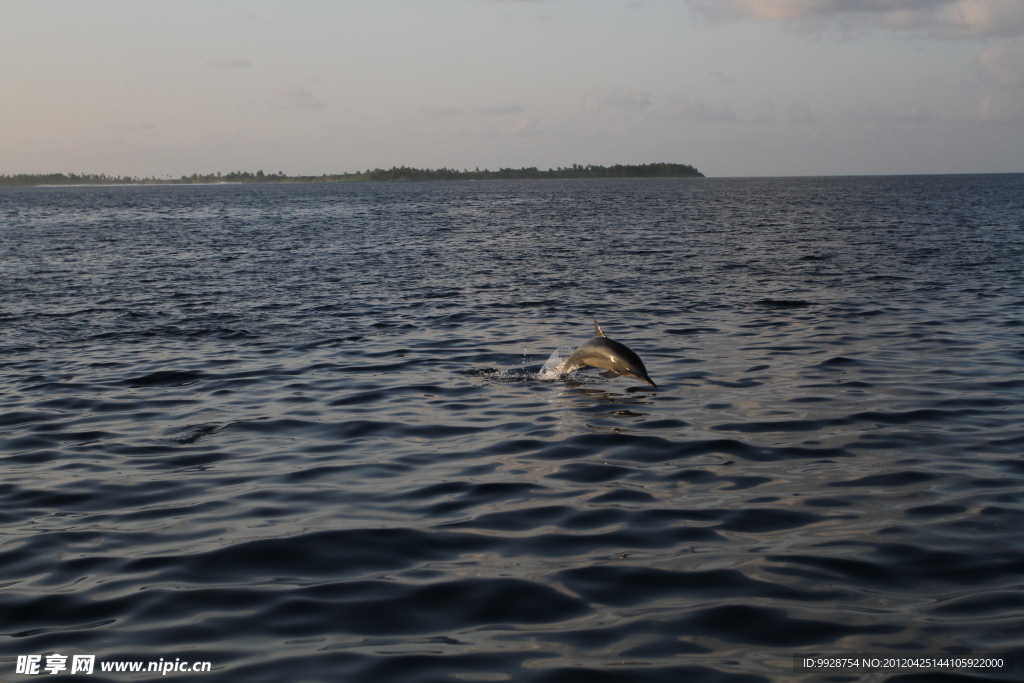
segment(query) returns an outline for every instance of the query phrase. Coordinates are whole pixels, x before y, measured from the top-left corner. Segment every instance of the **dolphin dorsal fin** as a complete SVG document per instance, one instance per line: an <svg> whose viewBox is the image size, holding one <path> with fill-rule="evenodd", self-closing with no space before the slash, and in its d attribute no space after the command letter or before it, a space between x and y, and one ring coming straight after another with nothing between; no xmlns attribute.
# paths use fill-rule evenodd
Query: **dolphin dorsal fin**
<svg viewBox="0 0 1024 683"><path fill-rule="evenodd" d="M595 336L600 337L604 337L606 336L603 332L600 326L595 319L594 323L595 327Z"/></svg>

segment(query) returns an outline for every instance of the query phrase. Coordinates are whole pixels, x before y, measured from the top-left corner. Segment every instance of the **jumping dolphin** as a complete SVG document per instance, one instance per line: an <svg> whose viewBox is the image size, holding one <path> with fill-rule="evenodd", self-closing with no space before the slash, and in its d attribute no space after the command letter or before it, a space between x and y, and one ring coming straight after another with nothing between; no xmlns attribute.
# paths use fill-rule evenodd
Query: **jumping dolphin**
<svg viewBox="0 0 1024 683"><path fill-rule="evenodd" d="M572 353L569 358L557 367L555 371L566 373L585 366L595 367L608 370L600 375L607 378L622 375L643 381L657 390L657 385L651 380L641 359L630 349L622 343L607 338L595 319L595 336Z"/></svg>

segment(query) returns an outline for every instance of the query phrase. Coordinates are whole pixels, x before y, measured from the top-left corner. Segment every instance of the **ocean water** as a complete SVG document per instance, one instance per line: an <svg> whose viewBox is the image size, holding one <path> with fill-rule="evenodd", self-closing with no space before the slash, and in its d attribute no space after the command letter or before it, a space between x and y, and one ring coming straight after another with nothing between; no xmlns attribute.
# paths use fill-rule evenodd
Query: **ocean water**
<svg viewBox="0 0 1024 683"><path fill-rule="evenodd" d="M1024 175L980 176L25 188L0 190L0 677L15 682L18 655L96 655L94 680L435 682L924 681L1023 680L1024 632ZM586 369L563 377L538 371L591 337L594 320L641 356L658 388ZM1016 670L796 670L794 655L1018 657ZM104 673L101 662L210 661L211 673Z"/></svg>

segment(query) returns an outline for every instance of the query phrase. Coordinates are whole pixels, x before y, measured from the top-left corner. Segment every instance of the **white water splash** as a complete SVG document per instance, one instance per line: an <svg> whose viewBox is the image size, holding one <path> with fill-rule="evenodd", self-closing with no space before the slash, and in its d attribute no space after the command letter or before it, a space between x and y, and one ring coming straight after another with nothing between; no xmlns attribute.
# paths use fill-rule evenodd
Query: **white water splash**
<svg viewBox="0 0 1024 683"><path fill-rule="evenodd" d="M552 354L537 373L537 379L558 379L563 373L557 372L556 368L569 358L575 349L572 347L558 347Z"/></svg>

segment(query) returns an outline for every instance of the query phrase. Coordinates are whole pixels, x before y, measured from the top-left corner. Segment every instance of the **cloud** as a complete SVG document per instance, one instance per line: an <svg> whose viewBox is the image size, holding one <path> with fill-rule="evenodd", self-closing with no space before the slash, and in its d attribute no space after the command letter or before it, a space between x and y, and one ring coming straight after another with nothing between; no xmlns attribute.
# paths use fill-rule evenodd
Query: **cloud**
<svg viewBox="0 0 1024 683"><path fill-rule="evenodd" d="M465 131L469 134L487 139L500 138L519 138L543 135L545 131L541 128L539 120L525 115L505 123L499 127L495 127L473 131Z"/></svg>
<svg viewBox="0 0 1024 683"><path fill-rule="evenodd" d="M652 115L656 117L700 123L776 124L786 122L794 124L814 124L820 121L808 104L796 103L787 105L782 116L772 100L763 100L735 106L724 98L716 102L704 100L686 91L667 96L668 106L659 108Z"/></svg>
<svg viewBox="0 0 1024 683"><path fill-rule="evenodd" d="M526 137L538 135L543 133L538 120L534 118L524 116L519 118L509 125L505 126L502 130L502 137Z"/></svg>
<svg viewBox="0 0 1024 683"><path fill-rule="evenodd" d="M687 94L672 95L668 97L670 104L666 113L669 118L702 123L714 123L735 121L738 117L733 109L726 104L713 104L705 102Z"/></svg>
<svg viewBox="0 0 1024 683"><path fill-rule="evenodd" d="M1000 92L987 94L973 108L955 110L947 109L936 109L927 105L885 107L877 104L868 106L853 116L854 120L868 123L917 127L923 125L1018 125L1024 122L1024 93L1007 90Z"/></svg>
<svg viewBox="0 0 1024 683"><path fill-rule="evenodd" d="M587 93L584 99L584 106L588 111L597 112L606 109L622 109L632 111L641 111L651 106L652 102L650 94L639 91L627 91L617 88L613 88L606 91L599 89L594 89Z"/></svg>
<svg viewBox="0 0 1024 683"><path fill-rule="evenodd" d="M990 124L1012 125L1017 126L1024 123L1024 99L1017 94L1004 92L986 95L978 105L974 113L974 119L979 122Z"/></svg>
<svg viewBox="0 0 1024 683"><path fill-rule="evenodd" d="M504 105L499 105L488 107L483 107L479 110L482 113L489 116L502 116L523 113L524 111L523 107L517 104L508 104Z"/></svg>
<svg viewBox="0 0 1024 683"><path fill-rule="evenodd" d="M1024 42L998 44L989 48L980 54L977 58L977 62L983 69L988 79L1003 86L1017 86L1024 85Z"/></svg>
<svg viewBox="0 0 1024 683"><path fill-rule="evenodd" d="M253 64L247 60L239 58L235 58L230 60L215 60L206 62L207 66L217 68L241 68L246 69L253 68Z"/></svg>
<svg viewBox="0 0 1024 683"><path fill-rule="evenodd" d="M319 109L325 106L322 102L318 101L312 91L305 87L293 84L284 84L274 91L276 96L281 99L285 100L288 104L279 105L279 108L290 109Z"/></svg>
<svg viewBox="0 0 1024 683"><path fill-rule="evenodd" d="M748 19L763 21L810 23L834 23L843 28L859 24L900 31L922 31L938 37L953 38L1012 36L1024 34L1024 3L1020 0L686 0L694 11L712 20L729 21Z"/></svg>
<svg viewBox="0 0 1024 683"><path fill-rule="evenodd" d="M687 0L688 4L697 11L712 19L727 20L752 19L762 21L782 21L805 20L816 18L835 18L859 15L876 18L884 22L894 21L904 26L912 16L918 15L922 18L940 6L956 0Z"/></svg>
<svg viewBox="0 0 1024 683"><path fill-rule="evenodd" d="M459 107L449 106L446 107L430 106L420 108L420 112L424 115L430 117L450 117L459 116L465 113L465 111Z"/></svg>
<svg viewBox="0 0 1024 683"><path fill-rule="evenodd" d="M872 104L853 114L852 118L857 121L884 124L924 124L940 122L956 122L956 117L950 114L935 112L931 107L918 105L912 106L905 106L900 108L886 107L876 104Z"/></svg>
<svg viewBox="0 0 1024 683"><path fill-rule="evenodd" d="M1024 33L1024 3L1019 0L958 0L947 4L946 13L953 34L961 36L1010 36Z"/></svg>

